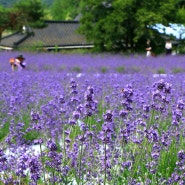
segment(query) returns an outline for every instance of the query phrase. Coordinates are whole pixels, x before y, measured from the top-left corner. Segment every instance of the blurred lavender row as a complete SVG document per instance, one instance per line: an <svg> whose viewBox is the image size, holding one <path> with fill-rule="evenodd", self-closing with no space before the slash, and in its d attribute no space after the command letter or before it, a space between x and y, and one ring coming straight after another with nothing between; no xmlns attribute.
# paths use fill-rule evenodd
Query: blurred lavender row
<svg viewBox="0 0 185 185"><path fill-rule="evenodd" d="M150 73L155 74L160 74L165 73L169 74L180 73L184 72L185 67L184 60L184 56L179 55L171 56L162 56L147 58L141 55L137 56L138 55L127 56L121 55L101 54L97 55L93 54L73 54L51 53L29 53L23 52L25 53L20 53L25 56L27 65L27 71L33 71L37 72L41 71L62 72L68 73L72 72L83 73L116 73L131 74L135 73L150 74ZM0 51L0 60L1 64L0 67L0 71L8 72L12 69L10 69L9 59L16 56L20 54L19 52L6 51L8 52Z"/></svg>

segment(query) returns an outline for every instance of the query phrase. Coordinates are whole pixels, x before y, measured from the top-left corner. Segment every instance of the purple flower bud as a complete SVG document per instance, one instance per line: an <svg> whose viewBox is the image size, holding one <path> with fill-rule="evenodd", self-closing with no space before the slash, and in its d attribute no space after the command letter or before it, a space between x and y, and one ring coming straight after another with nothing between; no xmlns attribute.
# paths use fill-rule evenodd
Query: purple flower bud
<svg viewBox="0 0 185 185"><path fill-rule="evenodd" d="M94 92L94 88L90 86L88 86L87 91L91 94L95 93Z"/></svg>
<svg viewBox="0 0 185 185"><path fill-rule="evenodd" d="M39 112L37 111L38 112L31 111L31 119L32 121L36 121L40 120Z"/></svg>
<svg viewBox="0 0 185 185"><path fill-rule="evenodd" d="M122 110L119 112L119 115L123 118L127 116L128 115L128 111Z"/></svg>
<svg viewBox="0 0 185 185"><path fill-rule="evenodd" d="M107 122L112 122L112 118L113 116L111 110L107 110L105 114L104 115L104 120Z"/></svg>
<svg viewBox="0 0 185 185"><path fill-rule="evenodd" d="M76 120L78 120L80 116L80 113L78 111L74 111L73 114L73 118Z"/></svg>
<svg viewBox="0 0 185 185"><path fill-rule="evenodd" d="M181 110L184 110L184 104L183 100L179 100L177 103L177 108Z"/></svg>
<svg viewBox="0 0 185 185"><path fill-rule="evenodd" d="M179 160L181 160L185 159L185 154L184 150L180 150L182 151L179 151L177 155L178 155Z"/></svg>
<svg viewBox="0 0 185 185"><path fill-rule="evenodd" d="M60 104L64 104L65 102L65 100L62 94L59 98L59 102Z"/></svg>
<svg viewBox="0 0 185 185"><path fill-rule="evenodd" d="M47 143L47 148L51 150L49 151L56 151L57 150L57 146L55 142L50 139L49 139Z"/></svg>

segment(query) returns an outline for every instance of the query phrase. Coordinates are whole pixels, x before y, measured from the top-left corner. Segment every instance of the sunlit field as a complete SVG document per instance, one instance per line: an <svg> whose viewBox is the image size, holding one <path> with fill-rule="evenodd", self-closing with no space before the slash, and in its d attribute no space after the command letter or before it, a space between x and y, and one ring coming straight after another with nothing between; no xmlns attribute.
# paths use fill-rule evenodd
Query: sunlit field
<svg viewBox="0 0 185 185"><path fill-rule="evenodd" d="M50 185L157 185L185 185L185 78L185 56L161 56L150 58L143 56L130 56L102 54L98 55L91 55L48 53L21 53L26 57L27 68L21 71L16 70L12 72L9 62L9 58L14 57L20 53L14 52L4 52L0 51L0 166L0 184L15 185Z"/></svg>

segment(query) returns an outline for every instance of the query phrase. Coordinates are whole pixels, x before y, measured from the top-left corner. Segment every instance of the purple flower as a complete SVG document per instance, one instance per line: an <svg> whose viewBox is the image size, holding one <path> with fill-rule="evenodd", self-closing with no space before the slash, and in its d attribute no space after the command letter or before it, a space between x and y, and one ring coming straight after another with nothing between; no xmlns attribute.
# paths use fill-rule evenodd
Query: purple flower
<svg viewBox="0 0 185 185"><path fill-rule="evenodd" d="M80 118L80 113L78 111L74 111L73 113L73 117L76 121L77 120Z"/></svg>
<svg viewBox="0 0 185 185"><path fill-rule="evenodd" d="M124 88L122 91L122 97L125 99L130 99L133 95L133 90L130 88Z"/></svg>
<svg viewBox="0 0 185 185"><path fill-rule="evenodd" d="M31 114L31 120L35 122L39 121L40 120L40 116L38 111L36 112L35 113L32 109Z"/></svg>
<svg viewBox="0 0 185 185"><path fill-rule="evenodd" d="M29 166L31 180L35 183L40 179L40 176L41 164L36 156L32 156L29 160L28 158L27 164L28 162L28 168Z"/></svg>
<svg viewBox="0 0 185 185"><path fill-rule="evenodd" d="M177 155L179 160L181 160L185 159L185 154L184 150L180 150L182 151L179 151Z"/></svg>
<svg viewBox="0 0 185 185"><path fill-rule="evenodd" d="M158 89L159 91L163 91L165 87L165 83L163 79L162 79L159 81L154 83L153 86L154 87Z"/></svg>
<svg viewBox="0 0 185 185"><path fill-rule="evenodd" d="M112 119L113 115L111 110L106 110L106 113L104 115L104 120L107 122L112 122Z"/></svg>
<svg viewBox="0 0 185 185"><path fill-rule="evenodd" d="M164 92L167 94L170 94L171 92L171 87L172 85L171 84L166 82L165 84L165 88Z"/></svg>
<svg viewBox="0 0 185 185"><path fill-rule="evenodd" d="M179 100L177 103L177 108L181 110L181 111L184 110L184 105L185 105L183 100Z"/></svg>
<svg viewBox="0 0 185 185"><path fill-rule="evenodd" d="M131 168L132 166L132 161L125 161L127 162L123 162L122 165L123 168Z"/></svg>
<svg viewBox="0 0 185 185"><path fill-rule="evenodd" d="M162 96L159 90L155 91L154 91L152 96L154 101L161 100Z"/></svg>
<svg viewBox="0 0 185 185"><path fill-rule="evenodd" d="M47 143L47 148L51 151L56 151L57 150L57 146L55 142L53 140L49 139Z"/></svg>
<svg viewBox="0 0 185 185"><path fill-rule="evenodd" d="M155 160L157 160L159 158L160 154L157 152L153 152L151 155L151 157Z"/></svg>
<svg viewBox="0 0 185 185"><path fill-rule="evenodd" d="M63 95L60 95L59 100L59 101L60 104L64 104L65 103L65 99Z"/></svg>
<svg viewBox="0 0 185 185"><path fill-rule="evenodd" d="M7 158L3 150L1 148L0 151L0 172L5 171L8 169Z"/></svg>
<svg viewBox="0 0 185 185"><path fill-rule="evenodd" d="M74 90L76 89L78 85L74 79L71 79L70 84L71 89L75 89Z"/></svg>
<svg viewBox="0 0 185 185"><path fill-rule="evenodd" d="M71 141L71 138L70 140L69 136L65 138L65 142L68 143L72 142Z"/></svg>
<svg viewBox="0 0 185 185"><path fill-rule="evenodd" d="M128 111L124 110L120 110L119 114L120 116L120 117L124 118L128 115Z"/></svg>
<svg viewBox="0 0 185 185"><path fill-rule="evenodd" d="M18 160L17 162L16 171L15 170L16 175L22 177L26 177L25 171L27 168L27 162L29 158L27 155L22 155Z"/></svg>
<svg viewBox="0 0 185 185"><path fill-rule="evenodd" d="M43 142L43 139L41 138L39 139L35 139L34 142L35 145L40 144L40 146Z"/></svg>
<svg viewBox="0 0 185 185"><path fill-rule="evenodd" d="M105 133L112 132L114 131L114 125L111 121L111 123L107 122L109 123L104 123L102 126L102 131L107 132Z"/></svg>
<svg viewBox="0 0 185 185"><path fill-rule="evenodd" d="M150 106L145 104L143 105L143 109L145 112L149 112L150 110Z"/></svg>
<svg viewBox="0 0 185 185"><path fill-rule="evenodd" d="M85 93L85 96L84 94L85 101L90 102L94 101L93 100L93 95L91 94Z"/></svg>

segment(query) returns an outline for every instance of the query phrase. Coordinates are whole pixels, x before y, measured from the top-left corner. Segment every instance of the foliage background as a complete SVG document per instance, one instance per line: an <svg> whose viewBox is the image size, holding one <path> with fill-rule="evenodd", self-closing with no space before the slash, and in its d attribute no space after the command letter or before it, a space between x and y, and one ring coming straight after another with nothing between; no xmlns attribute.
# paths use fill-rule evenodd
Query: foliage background
<svg viewBox="0 0 185 185"><path fill-rule="evenodd" d="M17 2L19 1L15 0L7 0L9 1L5 0L0 0L0 4L4 6L5 7L13 7L11 6ZM52 5L53 1L54 0L43 0L41 1L47 5Z"/></svg>
<svg viewBox="0 0 185 185"><path fill-rule="evenodd" d="M153 51L154 53L159 54L160 52L164 52L164 44L167 39L176 40L176 38L159 33L156 29L151 29L150 26L160 23L167 26L171 23L185 24L185 0L142 0L144 1L136 0L131 0L127 1L123 0L93 0L53 0L55 1L47 0L29 0L25 1L21 0L17 1L13 0L8 1L0 0L0 4L4 7L11 7L10 11L9 10L1 9L2 15L0 19L0 25L2 29L0 28L1 34L6 28L15 30L21 24L30 24L30 26L43 27L42 20L73 20L77 17L80 17L80 25L79 33L85 35L87 39L95 44L95 50L99 52L125 52L129 53L140 52L145 52L146 42L150 38ZM6 10L13 17L18 16L18 20L14 18L14 24L6 24ZM177 42L184 46L184 40L181 39ZM24 16L25 20L22 19ZM34 9L32 6L33 3Z"/></svg>

